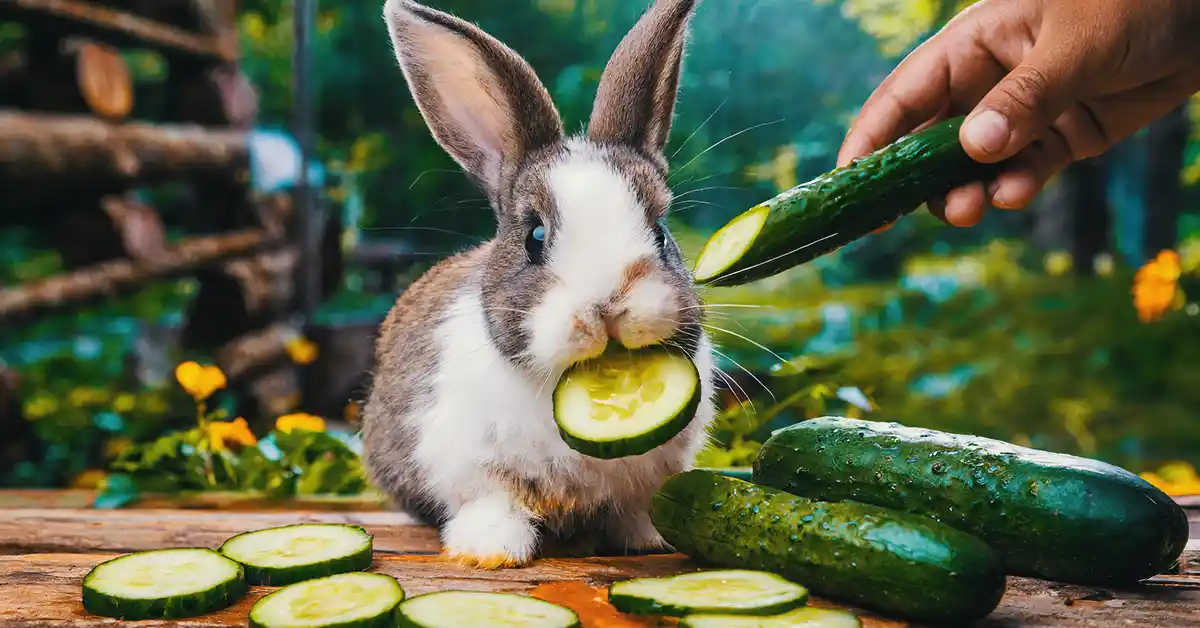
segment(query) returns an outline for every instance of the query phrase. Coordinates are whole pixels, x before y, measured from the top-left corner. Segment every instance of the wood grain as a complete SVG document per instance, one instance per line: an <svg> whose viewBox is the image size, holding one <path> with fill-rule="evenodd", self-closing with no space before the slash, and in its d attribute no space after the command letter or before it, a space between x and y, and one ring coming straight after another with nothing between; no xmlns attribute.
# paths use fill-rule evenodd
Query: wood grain
<svg viewBox="0 0 1200 628"><path fill-rule="evenodd" d="M153 510L13 509L0 512L0 554L11 554L112 552L116 553L173 547L216 547L232 535L250 530L302 522L349 523L361 525L375 535L375 549L382 554L436 554L440 549L436 531L416 524L412 518L402 513L373 512L353 513L293 512L283 513L228 513L207 511Z"/></svg>
<svg viewBox="0 0 1200 628"><path fill-rule="evenodd" d="M1063 626L1071 628L1097 627L1154 628L1200 625L1200 576L1174 576L1174 583L1149 585L1135 591L1118 591L1054 584L1020 578L1010 578L1008 593L995 613L976 625L983 628ZM449 589L537 593L545 598L547 584L579 582L601 588L624 578L682 573L698 567L680 555L573 559L546 559L525 569L485 572L460 567L435 556L378 556L372 570L394 576L410 595ZM87 615L79 601L81 580L92 566L113 556L108 554L31 554L0 557L0 625L7 627L55 626L73 628L116 625L114 621ZM248 596L229 609L201 617L171 623L145 622L137 626L171 625L186 628L244 626L250 608L269 588L256 587ZM584 613L585 626L618 628L611 612L598 610L597 600L558 595L558 601L568 603ZM915 628L915 624L890 620L857 610L866 628ZM813 605L843 608L827 600L813 599ZM642 622L624 626L656 625Z"/></svg>

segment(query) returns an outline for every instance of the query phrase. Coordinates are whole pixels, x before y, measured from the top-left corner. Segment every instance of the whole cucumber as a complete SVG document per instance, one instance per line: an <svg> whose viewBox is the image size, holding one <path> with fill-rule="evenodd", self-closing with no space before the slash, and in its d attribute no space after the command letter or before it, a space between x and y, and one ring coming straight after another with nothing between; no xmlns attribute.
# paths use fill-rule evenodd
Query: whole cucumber
<svg viewBox="0 0 1200 628"><path fill-rule="evenodd" d="M654 526L674 548L699 561L723 567L772 571L803 585L816 594L881 611L886 614L919 621L959 626L989 614L998 604L1006 587L1002 567L994 552L978 539L925 517L864 504L819 502L707 471L695 470L670 477L653 498L651 516Z"/></svg>
<svg viewBox="0 0 1200 628"><path fill-rule="evenodd" d="M1125 469L1094 460L1021 447L1000 441L885 423L825 416L779 430L766 441L754 464L754 481L815 499L858 501L928 516L985 540L998 553L1008 573L1079 584L1102 585L1129 585L1164 571L1182 554L1189 532L1185 512L1162 491Z"/></svg>
<svg viewBox="0 0 1200 628"><path fill-rule="evenodd" d="M961 146L958 133L964 119L960 115L906 136L850 164L818 176L740 214L715 233L703 247L694 266L695 281L718 286L740 285L778 274L855 241L919 208L924 202L967 183L988 180L1000 171L1001 165L980 163L971 158Z"/></svg>

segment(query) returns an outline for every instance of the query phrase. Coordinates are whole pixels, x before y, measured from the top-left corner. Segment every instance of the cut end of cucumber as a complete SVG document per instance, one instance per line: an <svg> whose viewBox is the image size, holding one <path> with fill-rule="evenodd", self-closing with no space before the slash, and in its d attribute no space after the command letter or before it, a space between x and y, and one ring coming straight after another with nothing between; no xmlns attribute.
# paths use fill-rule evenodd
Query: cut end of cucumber
<svg viewBox="0 0 1200 628"><path fill-rule="evenodd" d="M769 615L781 613L803 605L808 601L808 589L773 573L749 570L716 570L659 578L640 578L616 583L610 588L609 598L614 607L623 612L680 616L696 614Z"/></svg>
<svg viewBox="0 0 1200 628"><path fill-rule="evenodd" d="M707 282L717 277L735 264L750 249L766 221L771 209L765 205L759 205L737 216L715 233L702 248L694 267L694 279L698 282Z"/></svg>
<svg viewBox="0 0 1200 628"><path fill-rule="evenodd" d="M372 562L372 536L360 527L340 524L297 524L248 532L230 538L220 548L220 553L246 566L246 579L253 584L285 585L313 578L366 569Z"/></svg>
<svg viewBox="0 0 1200 628"><path fill-rule="evenodd" d="M460 628L468 626L486 626L498 628L509 626L527 628L578 628L581 624L576 612L565 607L528 596L513 594L467 591L444 591L417 596L399 606L399 625L403 628Z"/></svg>
<svg viewBox="0 0 1200 628"><path fill-rule="evenodd" d="M132 553L96 565L84 578L82 597L84 607L92 614L131 620L183 618L200 615L227 607L245 594L247 587L241 565L212 550L195 548L179 548Z"/></svg>
<svg viewBox="0 0 1200 628"><path fill-rule="evenodd" d="M322 628L328 626L394 626L397 608L404 599L405 593L397 581L390 576L374 573L344 573L306 581L287 586L264 597L255 604L250 613L250 624L255 628Z"/></svg>
<svg viewBox="0 0 1200 628"><path fill-rule="evenodd" d="M693 362L686 356L657 348L651 348L629 352L614 352L581 364L566 373L554 391L554 414L561 433L571 447L589 456L611 458L644 453L669 441L687 425L698 406L700 387L698 372Z"/></svg>
<svg viewBox="0 0 1200 628"><path fill-rule="evenodd" d="M762 616L747 616L712 614L690 615L680 620L678 628L862 628L861 621L853 614L842 610L808 607L802 607L778 615Z"/></svg>

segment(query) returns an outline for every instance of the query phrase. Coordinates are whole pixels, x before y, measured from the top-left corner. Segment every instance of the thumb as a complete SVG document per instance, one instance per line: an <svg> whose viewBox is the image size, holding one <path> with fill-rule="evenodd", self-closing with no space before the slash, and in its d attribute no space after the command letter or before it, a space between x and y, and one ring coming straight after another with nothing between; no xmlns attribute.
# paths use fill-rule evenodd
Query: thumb
<svg viewBox="0 0 1200 628"><path fill-rule="evenodd" d="M961 129L960 140L968 154L976 160L987 163L998 162L1013 156L1042 134L1064 111L1070 103L1077 89L1080 60L1069 51L1048 51L1043 47L1036 47L1030 57L1015 68L983 98L966 119Z"/></svg>

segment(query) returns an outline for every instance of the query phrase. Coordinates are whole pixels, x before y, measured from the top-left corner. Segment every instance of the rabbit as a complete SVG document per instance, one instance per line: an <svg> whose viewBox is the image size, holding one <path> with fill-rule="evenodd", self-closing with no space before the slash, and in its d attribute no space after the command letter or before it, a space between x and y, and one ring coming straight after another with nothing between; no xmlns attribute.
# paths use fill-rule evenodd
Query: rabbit
<svg viewBox="0 0 1200 628"><path fill-rule="evenodd" d="M586 135L568 137L550 95L523 57L469 22L410 0L388 0L383 11L398 62L419 109L436 140L486 193L498 225L493 239L435 265L406 289L381 325L375 346L375 370L362 414L363 461L371 482L394 505L438 527L444 556L470 568L495 569L525 566L538 556L546 539L589 533L605 547L648 554L670 549L649 518L651 498L668 476L689 469L706 439L714 416L712 343L703 330L703 308L677 243L663 226L672 199L664 150L673 117L685 39L697 0L656 0L622 41L603 72ZM662 343L684 349L699 370L702 401L691 422L673 439L646 454L608 460L590 458L569 448L557 431L550 395L567 367L600 355L612 341L631 349Z"/></svg>

